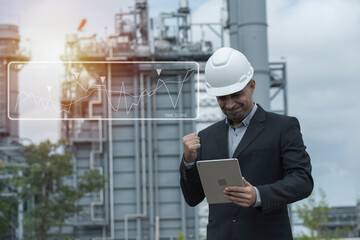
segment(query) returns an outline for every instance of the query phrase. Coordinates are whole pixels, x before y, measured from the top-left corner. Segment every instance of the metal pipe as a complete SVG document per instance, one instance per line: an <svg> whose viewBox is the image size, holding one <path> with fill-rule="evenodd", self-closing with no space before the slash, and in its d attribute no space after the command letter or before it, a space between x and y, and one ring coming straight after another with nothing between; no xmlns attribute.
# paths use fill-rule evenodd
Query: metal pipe
<svg viewBox="0 0 360 240"><path fill-rule="evenodd" d="M146 176L146 146L145 125L145 119L144 121L145 115L145 105L143 105L140 110L141 124L141 160L142 180L142 195L143 209L143 213L138 217L146 217L147 215L147 198L146 181L147 183ZM144 75L142 72L140 75L140 87L141 91L144 91L141 95L146 92L144 90ZM139 236L139 240L141 239L141 236Z"/></svg>
<svg viewBox="0 0 360 240"><path fill-rule="evenodd" d="M137 214L126 214L124 217L124 230L125 240L128 240L128 219L133 218L137 218L137 239L141 240L141 224L140 219L147 217L147 209L146 176L146 169L145 132L145 122L144 120L145 112L143 107L141 110L141 127L140 131L141 137L140 136L141 144L141 148L142 156L141 154L142 184L142 193L143 211L144 212L140 213L140 180L139 182L140 176L140 163L139 148L140 150L139 143L139 126L138 121L134 121L135 127L135 165L136 187L136 206ZM142 72L140 75L140 83L141 89L144 89L144 75ZM137 83L137 79L135 79L134 84L134 89L138 89ZM138 118L138 107L135 110L135 118Z"/></svg>
<svg viewBox="0 0 360 240"><path fill-rule="evenodd" d="M90 207L91 215L91 220L94 221L103 221L106 219L102 218L97 218L95 217L94 208L96 206L100 206L104 205L103 193L103 189L102 188L99 192L99 201L96 202L96 201L91 202L91 209ZM98 170L100 174L103 174L103 168L99 166L97 167L94 166L94 164L95 154L99 154L103 152L102 140L99 143L99 150L93 149L90 152L90 169L93 170ZM99 135L99 139L102 139L102 121L100 120L98 120ZM95 143L92 143L92 148L93 148Z"/></svg>
<svg viewBox="0 0 360 240"><path fill-rule="evenodd" d="M109 185L107 180L105 183L105 190L104 199L105 205L104 203L105 209L105 224L108 225L109 223L110 214L109 207ZM104 153L104 172L106 176L108 176L109 170L108 161L105 160L109 158L108 152L106 150ZM105 237L106 239L106 234Z"/></svg>
<svg viewBox="0 0 360 240"><path fill-rule="evenodd" d="M100 174L103 174L103 167L100 166L96 167L94 165L95 155L103 153L103 127L102 120L100 119L98 121L97 119L98 125L98 129L99 149L97 150L94 146L95 142L92 142L92 149L90 152L90 169L93 170L98 170ZM102 188L99 192L99 201L93 201L90 203L90 207L91 221L100 221L104 222L106 218L97 218L96 219L94 210L95 206L103 206L103 204L105 209L104 196L104 191ZM102 97L101 88L98 88L98 99L94 101L90 101L89 106L89 118L97 118L101 118L101 116L93 116L93 105L96 104L101 104L102 102ZM106 240L106 235L105 226L103 226L102 229L102 238Z"/></svg>
<svg viewBox="0 0 360 240"><path fill-rule="evenodd" d="M229 16L231 20L230 27L231 38L230 43L231 46L241 51L250 61L254 69L254 78L256 81L256 90L254 94L254 101L258 103L267 110L270 110L270 82L268 60L267 32L266 9L266 0L260 0L248 1L246 0L230 0L231 5L238 5L236 10L229 9ZM235 17L236 19L236 25L235 22Z"/></svg>
<svg viewBox="0 0 360 240"><path fill-rule="evenodd" d="M151 18L150 21L149 39L150 47L150 53L152 57L155 55L155 46L154 31L154 27L153 18Z"/></svg>
<svg viewBox="0 0 360 240"><path fill-rule="evenodd" d="M136 229L137 235L136 239L139 240L140 236L140 228L141 226L140 219L138 219L137 216L140 211L141 204L140 200L141 194L140 187L140 180L141 182L140 175L140 149L139 128L139 123L138 121L134 121L134 125L135 137L134 142L135 140L135 171L136 191L135 189L136 195L136 214L132 214L131 217L133 218L137 218L136 220ZM134 87L134 91L138 91L138 78L135 78L134 81L133 85ZM135 118L138 119L139 117L139 112L138 108L135 108ZM127 240L126 237L125 240Z"/></svg>
<svg viewBox="0 0 360 240"><path fill-rule="evenodd" d="M23 239L23 224L24 210L23 201L20 197L19 199L18 210L18 229L17 234L18 239ZM23 175L23 173L21 169L19 172L19 176L22 177ZM19 187L18 192L20 193L22 191L22 187Z"/></svg>
<svg viewBox="0 0 360 240"><path fill-rule="evenodd" d="M283 65L283 79L284 84L283 89L284 93L283 97L284 105L284 115L288 115L287 93L287 81L286 62L284 62Z"/></svg>
<svg viewBox="0 0 360 240"><path fill-rule="evenodd" d="M193 15L189 14L190 29L190 42L193 42L193 35L192 20L192 16Z"/></svg>
<svg viewBox="0 0 360 240"><path fill-rule="evenodd" d="M133 17L134 15L134 22L135 30L134 28L135 34L136 37L136 31L137 31L136 26L138 26L137 21L137 17L136 10L134 12ZM138 44L138 37L135 38L135 44ZM136 4L135 5L134 9L136 9Z"/></svg>
<svg viewBox="0 0 360 240"><path fill-rule="evenodd" d="M155 228L157 232L158 230L158 236L156 233L155 240L159 240L159 234L160 228L159 223L160 225L159 216L159 177L158 172L159 174L158 160L159 162L158 156L157 127L157 122L153 120L153 146L154 166L154 176L155 198L154 196L155 204L155 212L156 218ZM153 95L152 109L152 113L155 114L157 106L156 101L156 95L157 94Z"/></svg>
<svg viewBox="0 0 360 240"><path fill-rule="evenodd" d="M109 195L110 201L110 238L113 239L115 238L114 223L114 197L113 176L113 147L112 126L112 120L111 120L109 121L108 122L108 132L109 154L109 179L110 197ZM107 80L108 86L107 86L110 102L110 104L108 104L108 118L111 119L112 115L111 101L112 97L112 90L111 92L112 86L111 64L112 63L108 63L107 66Z"/></svg>
<svg viewBox="0 0 360 240"><path fill-rule="evenodd" d="M143 33L145 27L146 31L146 34L147 35L143 36L142 35L143 39L141 39L146 41L142 41L142 44L149 44L149 33L148 16L148 8L147 1L145 0L145 9L143 8L141 8L139 12L140 16L140 20L141 24L140 25L142 29L141 28L141 33ZM144 37L146 38L145 40Z"/></svg>
<svg viewBox="0 0 360 240"><path fill-rule="evenodd" d="M105 190L104 197L104 219L105 217L103 228L103 239L106 239L107 237L106 225L110 224L109 223L109 190L108 181L105 181L104 192ZM109 171L108 160L107 162L108 156L108 151L105 150L103 153L103 159L104 173L107 177L108 175ZM109 125L108 126L108 121L103 121L103 136L104 142L107 142L108 136L106 129L108 129ZM110 103L105 104L105 100L103 105L102 103L102 110L104 114L104 116L107 116L107 105ZM108 100L108 98L105 99Z"/></svg>
<svg viewBox="0 0 360 240"><path fill-rule="evenodd" d="M198 112L196 113L196 109L194 104L191 104L191 111L194 117L195 115L195 114L199 115L199 111L200 105L199 107L200 99L199 100L200 96L199 90L200 88L200 77L199 68L197 68L198 70L197 75L196 75L198 78L196 82L197 82L197 87L195 87L194 78L195 77L191 77L190 82L190 86L194 86L194 88L195 89L197 89L197 100L195 97L195 92L190 90L191 102L192 103L198 102L197 103L197 110ZM200 239L199 232L199 206L197 205L194 210L195 220L195 237L196 239ZM191 121L191 125L192 131L196 131L196 125L195 121ZM189 88L192 89L193 89L193 88Z"/></svg>
<svg viewBox="0 0 360 240"><path fill-rule="evenodd" d="M101 154L103 151L103 145L102 141L103 139L102 134L103 136L102 123L101 116L98 115L94 116L93 113L93 105L96 104L101 104L102 102L102 94L101 89L99 86L97 90L98 98L95 100L91 100L89 103L89 118L98 118L100 119L96 120L98 122L98 126L99 150L95 149L94 144L95 144L93 141L91 148L92 146L92 150L90 152L90 169L93 170L98 170L100 174L103 174L103 169L101 166L95 167L94 164L95 154ZM91 221L103 221L106 219L102 218L96 218L95 215L94 210L95 206L100 206L104 205L103 193L103 189L100 189L99 194L99 201L93 201L90 203Z"/></svg>
<svg viewBox="0 0 360 240"><path fill-rule="evenodd" d="M149 174L148 178L149 188L149 211L150 233L150 240L154 240L154 229L155 225L154 220L154 189L153 168L153 157L152 153L153 151L152 138L153 140L152 131L152 123L148 119L147 123L147 143L148 151L147 149L148 155L148 168ZM151 105L151 103L150 98L147 102L147 118L149 119L152 118ZM146 87L149 91L151 88L151 78L147 76L147 83L146 81L147 87Z"/></svg>
<svg viewBox="0 0 360 240"><path fill-rule="evenodd" d="M155 227L156 225L155 232L155 240L159 240L160 238L160 221L159 216L156 216L155 219Z"/></svg>
<svg viewBox="0 0 360 240"><path fill-rule="evenodd" d="M183 197L181 197L181 223L182 233L184 234L185 238L187 237L186 228L186 208L185 201ZM181 90L178 83L179 100L178 103L179 112L182 113L183 113L183 100L182 95L180 92ZM183 154L183 146L182 141L179 141L179 159L181 159ZM179 122L179 133L181 133L181 135L184 131L183 121L181 120L177 122ZM182 77L183 76L179 75L177 77L178 82L180 82L182 81ZM180 196L182 195L181 190L180 188Z"/></svg>
<svg viewBox="0 0 360 240"><path fill-rule="evenodd" d="M180 45L181 41L180 41L179 26L179 17L176 17L176 24L177 22L176 29L177 29L176 34L176 40L178 54L180 51Z"/></svg>
<svg viewBox="0 0 360 240"><path fill-rule="evenodd" d="M238 46L239 43L238 38L237 30L238 6L237 7L238 3L237 0L227 0L228 16L228 23L230 39L230 43L231 47L236 48L234 49L239 49Z"/></svg>

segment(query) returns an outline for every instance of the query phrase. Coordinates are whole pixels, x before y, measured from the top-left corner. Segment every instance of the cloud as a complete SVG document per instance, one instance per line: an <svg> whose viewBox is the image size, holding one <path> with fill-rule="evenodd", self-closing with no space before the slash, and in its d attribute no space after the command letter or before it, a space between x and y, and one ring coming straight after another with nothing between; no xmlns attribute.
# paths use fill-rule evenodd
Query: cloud
<svg viewBox="0 0 360 240"><path fill-rule="evenodd" d="M330 0L325 2L320 0L303 0L290 4L289 0L267 0L269 48L270 58L275 59L285 56L287 60L288 72L288 94L290 114L297 116L300 120L305 141L308 146L308 150L312 158L314 178L318 186L326 190L331 204L354 204L356 195L359 190L356 185L359 180L358 171L360 167L359 161L360 157L358 147L360 143L360 127L358 123L360 119L359 103L360 77L360 31L359 27L360 19L360 2L353 0ZM345 193L352 197L340 199ZM337 187L332 187L335 181Z"/></svg>

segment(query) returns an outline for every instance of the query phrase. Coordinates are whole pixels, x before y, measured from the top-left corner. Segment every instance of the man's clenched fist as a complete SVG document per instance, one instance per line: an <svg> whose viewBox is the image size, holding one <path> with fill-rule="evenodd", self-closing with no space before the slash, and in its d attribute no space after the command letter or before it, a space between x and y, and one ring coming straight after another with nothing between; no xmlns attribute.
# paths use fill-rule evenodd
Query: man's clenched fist
<svg viewBox="0 0 360 240"><path fill-rule="evenodd" d="M197 151L200 147L200 138L195 134L197 133L192 133L183 137L184 156L186 162L190 163L195 161L197 157Z"/></svg>

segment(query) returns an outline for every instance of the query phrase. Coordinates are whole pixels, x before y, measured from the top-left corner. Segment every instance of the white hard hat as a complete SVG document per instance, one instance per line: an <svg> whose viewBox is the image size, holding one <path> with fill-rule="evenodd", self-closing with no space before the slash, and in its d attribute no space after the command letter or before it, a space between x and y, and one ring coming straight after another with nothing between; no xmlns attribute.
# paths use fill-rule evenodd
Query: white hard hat
<svg viewBox="0 0 360 240"><path fill-rule="evenodd" d="M207 93L211 96L222 96L232 94L242 90L252 78L254 71L251 65L245 56L240 52L232 48L227 47L223 47L215 51L211 57L208 60L205 67L205 86Z"/></svg>

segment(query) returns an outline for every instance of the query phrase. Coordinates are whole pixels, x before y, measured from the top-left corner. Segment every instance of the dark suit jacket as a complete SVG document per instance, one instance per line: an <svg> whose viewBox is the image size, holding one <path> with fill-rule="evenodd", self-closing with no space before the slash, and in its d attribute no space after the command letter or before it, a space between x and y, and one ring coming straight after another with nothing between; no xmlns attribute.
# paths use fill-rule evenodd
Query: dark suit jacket
<svg viewBox="0 0 360 240"><path fill-rule="evenodd" d="M258 240L265 239L283 240L293 239L286 205L309 196L313 188L313 180L311 174L310 158L305 149L297 118L266 112L259 106L251 120L247 130L232 157L238 157L242 173L246 180L258 188L261 198L262 206L257 208L244 208L232 203L209 205L209 221L207 227L207 240ZM201 147L198 151L197 161L209 159L217 159L228 158L228 125L223 120L199 132ZM181 178L180 182L185 201L191 206L195 206L205 198L196 165L188 169L181 160L180 171Z"/></svg>

